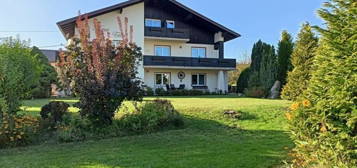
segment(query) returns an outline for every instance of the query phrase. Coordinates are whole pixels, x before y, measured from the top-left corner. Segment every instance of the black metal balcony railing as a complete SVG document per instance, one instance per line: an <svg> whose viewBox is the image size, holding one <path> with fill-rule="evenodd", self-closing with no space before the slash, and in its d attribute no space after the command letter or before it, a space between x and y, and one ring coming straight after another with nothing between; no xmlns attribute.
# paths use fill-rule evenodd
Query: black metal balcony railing
<svg viewBox="0 0 357 168"><path fill-rule="evenodd" d="M160 56L151 56L145 55L144 58L144 66L175 66L196 67L210 67L231 68L236 68L236 60L234 59L229 59L209 58L200 58L184 57L180 57L166 56L168 57Z"/></svg>
<svg viewBox="0 0 357 168"><path fill-rule="evenodd" d="M145 28L145 36L156 37L176 38L187 39L191 38L190 37L189 29L181 29L177 28L173 29L164 28L146 27Z"/></svg>

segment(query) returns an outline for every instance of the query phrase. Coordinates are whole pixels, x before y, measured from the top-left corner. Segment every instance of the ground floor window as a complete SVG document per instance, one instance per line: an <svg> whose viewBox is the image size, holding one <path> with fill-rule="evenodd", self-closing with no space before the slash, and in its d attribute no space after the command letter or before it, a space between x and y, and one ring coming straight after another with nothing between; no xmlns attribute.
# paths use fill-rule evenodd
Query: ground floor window
<svg viewBox="0 0 357 168"><path fill-rule="evenodd" d="M193 74L192 77L192 86L206 86L206 74Z"/></svg>
<svg viewBox="0 0 357 168"><path fill-rule="evenodd" d="M170 73L155 73L155 85L163 85L170 84Z"/></svg>

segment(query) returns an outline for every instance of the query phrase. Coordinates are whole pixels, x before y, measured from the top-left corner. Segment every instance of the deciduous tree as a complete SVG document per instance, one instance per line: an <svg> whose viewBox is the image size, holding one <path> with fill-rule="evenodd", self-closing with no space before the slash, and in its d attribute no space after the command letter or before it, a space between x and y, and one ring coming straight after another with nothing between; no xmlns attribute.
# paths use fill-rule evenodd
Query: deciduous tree
<svg viewBox="0 0 357 168"><path fill-rule="evenodd" d="M37 85L39 80L40 68L39 64L34 55L32 55L31 50L28 46L27 42L23 42L18 39L9 38L9 40L0 45L0 121L4 112L10 115L16 115L16 113L19 109L21 103L21 99L29 95L33 87Z"/></svg>
<svg viewBox="0 0 357 168"><path fill-rule="evenodd" d="M106 34L102 28L100 21L94 19L93 23L95 31L95 38L90 38L89 21L87 17L80 16L76 21L79 34L79 38L73 38L70 43L66 51L61 54L60 60L58 65L67 69L68 78L74 81L74 90L80 99L77 105L80 109L80 114L89 119L96 125L104 125L111 124L114 114L117 109L125 99L132 100L142 100L141 80L137 78L137 69L142 56L141 49L132 42L133 29L130 25L130 35L128 31L128 20L126 17L124 23L125 31L120 17L117 18L122 40L119 46L114 46L110 38L110 34Z"/></svg>

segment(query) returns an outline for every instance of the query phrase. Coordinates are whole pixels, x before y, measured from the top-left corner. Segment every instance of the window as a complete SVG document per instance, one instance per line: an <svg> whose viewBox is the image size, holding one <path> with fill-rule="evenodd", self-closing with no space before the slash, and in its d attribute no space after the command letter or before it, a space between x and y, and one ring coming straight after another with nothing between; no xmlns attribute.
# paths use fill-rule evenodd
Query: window
<svg viewBox="0 0 357 168"><path fill-rule="evenodd" d="M148 27L156 27L161 28L161 20L155 19L145 19L145 26Z"/></svg>
<svg viewBox="0 0 357 168"><path fill-rule="evenodd" d="M121 41L122 40L113 40L112 42L112 46L113 44L116 48L117 47L120 45Z"/></svg>
<svg viewBox="0 0 357 168"><path fill-rule="evenodd" d="M192 86L206 86L206 74L193 74L192 77Z"/></svg>
<svg viewBox="0 0 357 168"><path fill-rule="evenodd" d="M155 56L171 56L171 50L170 46L155 46Z"/></svg>
<svg viewBox="0 0 357 168"><path fill-rule="evenodd" d="M205 58L206 56L206 48L202 48L194 47L192 49L192 57L199 58Z"/></svg>
<svg viewBox="0 0 357 168"><path fill-rule="evenodd" d="M155 73L155 85L163 85L170 84L170 73Z"/></svg>
<svg viewBox="0 0 357 168"><path fill-rule="evenodd" d="M167 28L172 29L176 28L175 27L175 22L170 20L168 20L166 21L167 27Z"/></svg>

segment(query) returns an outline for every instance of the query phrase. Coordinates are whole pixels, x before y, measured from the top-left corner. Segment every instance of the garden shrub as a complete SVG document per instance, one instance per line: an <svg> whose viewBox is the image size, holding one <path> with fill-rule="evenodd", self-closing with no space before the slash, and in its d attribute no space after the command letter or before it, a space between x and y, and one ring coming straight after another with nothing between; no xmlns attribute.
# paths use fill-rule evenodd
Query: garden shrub
<svg viewBox="0 0 357 168"><path fill-rule="evenodd" d="M70 106L70 105L64 102L55 101L53 102L48 103L50 104L44 105L41 109L41 110L40 114L43 120L47 121L50 128L54 128L55 126L63 121L63 117L67 112L68 114L68 109Z"/></svg>
<svg viewBox="0 0 357 168"><path fill-rule="evenodd" d="M66 115L65 115L62 122L61 123L57 125L57 128L55 134L57 136L57 140L60 142L64 143L73 142L79 142L89 140L99 140L101 139L117 137L126 135L123 129L119 120L115 119L113 120L112 124L109 125L105 125L100 127L93 125L91 121L85 118L81 118L80 116Z"/></svg>
<svg viewBox="0 0 357 168"><path fill-rule="evenodd" d="M16 113L19 109L20 105L20 100L25 97L30 93L34 86L38 85L39 73L40 69L38 63L34 57L31 53L31 51L26 42L23 42L18 39L14 39L10 38L10 40L0 45L0 119L3 114L6 113L9 115L16 115Z"/></svg>
<svg viewBox="0 0 357 168"><path fill-rule="evenodd" d="M200 96L204 95L227 94L222 92L218 93L212 93L208 91L198 90L193 89L191 90L181 89L183 90L171 90L167 91L161 88L157 88L155 91L156 95L159 96Z"/></svg>
<svg viewBox="0 0 357 168"><path fill-rule="evenodd" d="M25 145L31 142L34 134L36 134L38 130L38 119L27 116L21 116L17 115L21 104L21 100L29 95L31 91L38 83L39 75L40 71L39 64L35 58L31 53L28 42L10 38L9 40L0 45L0 148Z"/></svg>
<svg viewBox="0 0 357 168"><path fill-rule="evenodd" d="M262 98L266 97L267 93L265 89L264 91L264 88L260 87L253 87L246 89L244 93L245 95L245 96L249 97L258 98Z"/></svg>
<svg viewBox="0 0 357 168"><path fill-rule="evenodd" d="M66 118L58 127L56 131L58 141L61 142L67 143L68 142L76 142L83 141L89 138L92 133L91 129L93 125L92 125L89 120L77 117L71 116L73 117L67 118Z"/></svg>
<svg viewBox="0 0 357 168"><path fill-rule="evenodd" d="M168 96L169 95L167 91L165 89L161 88L156 88L155 91L155 95L160 96Z"/></svg>
<svg viewBox="0 0 357 168"><path fill-rule="evenodd" d="M94 19L93 22L96 34L94 39L89 36L89 21L87 17L79 16L76 23L79 33L79 38L74 38L70 40L66 51L60 54L60 59L58 66L64 70L68 76L74 83L73 90L79 98L78 108L80 109L80 115L89 119L95 125L99 127L112 124L112 119L117 108L125 99L132 100L141 101L143 96L142 85L141 80L137 77L139 64L142 58L141 48L132 42L133 26L124 28L120 26L120 32L123 39L118 46L114 46L109 37L107 37L98 20ZM119 25L127 25L129 20L125 17L125 24L122 24L120 17L117 17Z"/></svg>
<svg viewBox="0 0 357 168"><path fill-rule="evenodd" d="M148 133L156 131L162 129L172 127L176 128L181 127L184 125L183 119L180 115L174 108L170 101L166 100L157 99L157 100L147 102L137 105L132 106L134 107L123 106L119 111L120 118L122 125L124 129L130 132L141 133Z"/></svg>
<svg viewBox="0 0 357 168"><path fill-rule="evenodd" d="M206 92L201 90L197 90L193 89L194 90L189 90L188 93L189 96L198 96L205 95Z"/></svg>
<svg viewBox="0 0 357 168"><path fill-rule="evenodd" d="M190 91L186 90L172 90L172 92L171 90L169 94L172 96L185 96L189 95L188 92Z"/></svg>
<svg viewBox="0 0 357 168"><path fill-rule="evenodd" d="M246 88L248 88L248 82L250 73L250 69L249 67L247 68L241 72L241 73L238 79L237 84L237 92L239 93L243 93Z"/></svg>
<svg viewBox="0 0 357 168"><path fill-rule="evenodd" d="M21 146L26 145L32 143L37 136L39 129L39 120L36 118L29 116L17 116L9 115L5 112L0 122L0 148L3 148Z"/></svg>
<svg viewBox="0 0 357 168"><path fill-rule="evenodd" d="M147 96L154 96L154 90L150 87L146 87L145 94Z"/></svg>
<svg viewBox="0 0 357 168"><path fill-rule="evenodd" d="M326 22L326 29L316 28L321 34L321 42L317 50L314 63L314 70L307 90L291 107L291 111L286 114L287 119L290 121L292 137L296 145L294 150L296 158L292 161L297 164L295 167L329 167L349 168L356 167L357 163L357 152L356 148L357 140L357 49L356 45L357 37L357 26L356 22L357 14L357 4L355 0L331 0L325 4L325 8L319 10L319 14Z"/></svg>

